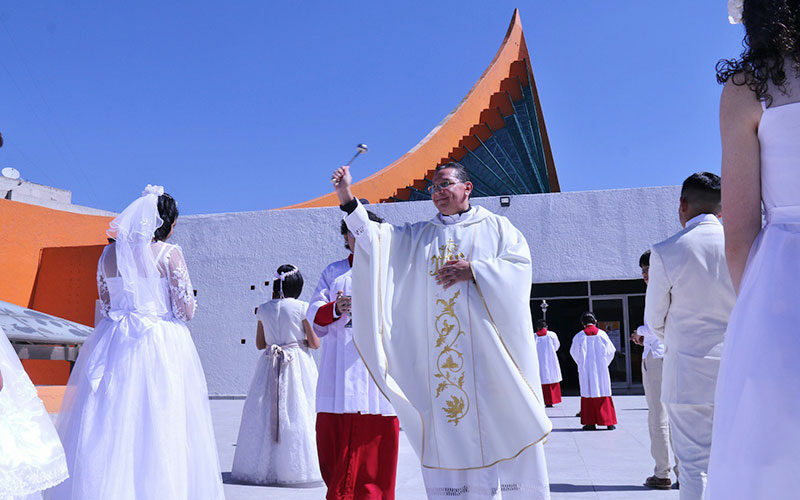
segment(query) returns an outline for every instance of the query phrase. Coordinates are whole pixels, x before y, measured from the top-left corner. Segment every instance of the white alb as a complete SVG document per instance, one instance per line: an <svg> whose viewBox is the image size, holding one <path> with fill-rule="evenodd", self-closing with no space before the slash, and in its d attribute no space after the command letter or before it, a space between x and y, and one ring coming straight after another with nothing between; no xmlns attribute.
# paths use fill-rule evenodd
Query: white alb
<svg viewBox="0 0 800 500"><path fill-rule="evenodd" d="M562 379L562 375L557 355L557 351L560 347L560 342L556 333L547 329L546 335L541 336L534 334L539 362L539 371L542 384L551 384L560 382Z"/></svg>
<svg viewBox="0 0 800 500"><path fill-rule="evenodd" d="M578 332L573 338L570 354L578 366L580 390L580 395L585 398L608 397L612 396L610 375L608 367L614 357L616 349L605 331L599 330L596 335L588 335L583 331Z"/></svg>

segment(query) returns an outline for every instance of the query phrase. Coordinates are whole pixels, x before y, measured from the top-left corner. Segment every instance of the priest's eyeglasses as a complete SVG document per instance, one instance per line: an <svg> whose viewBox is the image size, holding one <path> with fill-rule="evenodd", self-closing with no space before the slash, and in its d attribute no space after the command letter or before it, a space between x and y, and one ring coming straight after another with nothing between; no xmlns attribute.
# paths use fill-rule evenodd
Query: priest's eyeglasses
<svg viewBox="0 0 800 500"><path fill-rule="evenodd" d="M458 184L462 184L463 182L444 181L439 184L430 184L427 188L428 193L433 194L441 190L447 189L453 186Z"/></svg>

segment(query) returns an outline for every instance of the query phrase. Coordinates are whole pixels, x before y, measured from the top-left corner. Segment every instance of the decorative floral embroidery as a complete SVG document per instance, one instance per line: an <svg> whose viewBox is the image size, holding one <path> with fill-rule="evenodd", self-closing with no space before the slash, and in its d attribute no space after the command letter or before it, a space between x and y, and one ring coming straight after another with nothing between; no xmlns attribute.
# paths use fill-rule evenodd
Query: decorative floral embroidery
<svg viewBox="0 0 800 500"><path fill-rule="evenodd" d="M185 263L181 260L179 264L174 266L168 266L169 270L170 296L173 313L175 316L185 322L189 321L196 310L197 306L187 268L185 267Z"/></svg>
<svg viewBox="0 0 800 500"><path fill-rule="evenodd" d="M103 315L107 317L110 310L110 296L108 288L107 283L99 268L98 268L96 280L97 280L97 284L99 297L101 301L101 308Z"/></svg>
<svg viewBox="0 0 800 500"><path fill-rule="evenodd" d="M436 390L435 398L447 397L442 408L449 422L457 425L464 416L468 413L470 406L469 396L463 387L465 377L463 353L457 349L457 342L465 333L461 328L460 321L454 311L455 302L461 291L457 291L449 300L436 299L437 306L441 306L441 312L436 316L435 325L437 336L435 343L436 348L442 348L437 357L436 366L437 370L434 376L440 380Z"/></svg>
<svg viewBox="0 0 800 500"><path fill-rule="evenodd" d="M452 260L464 260L465 258L464 254L458 251L458 246L452 239L448 239L446 243L439 247L439 255L433 255L430 259L432 268L429 273L431 276L435 276L444 264Z"/></svg>

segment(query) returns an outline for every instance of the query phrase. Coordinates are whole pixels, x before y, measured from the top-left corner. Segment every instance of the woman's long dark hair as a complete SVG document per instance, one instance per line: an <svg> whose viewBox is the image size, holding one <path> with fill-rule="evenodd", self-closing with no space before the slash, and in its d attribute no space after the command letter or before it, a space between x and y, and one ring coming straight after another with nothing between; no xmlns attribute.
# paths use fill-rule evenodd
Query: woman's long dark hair
<svg viewBox="0 0 800 500"><path fill-rule="evenodd" d="M171 232L173 224L178 217L179 213L176 201L169 194L165 193L158 197L157 207L159 212L159 217L162 219L163 223L160 227L155 230L154 237L154 241L165 241Z"/></svg>
<svg viewBox="0 0 800 500"><path fill-rule="evenodd" d="M736 85L746 85L755 93L758 99L766 101L767 106L772 105L772 97L769 92L769 86L773 85L782 91L787 81L787 73L791 71L800 78L800 0L745 0L742 17L745 28L745 36L743 42L744 50L738 59L723 59L718 62L716 67L718 83L723 84L730 80ZM786 68L784 63L787 59L793 63L791 68Z"/></svg>

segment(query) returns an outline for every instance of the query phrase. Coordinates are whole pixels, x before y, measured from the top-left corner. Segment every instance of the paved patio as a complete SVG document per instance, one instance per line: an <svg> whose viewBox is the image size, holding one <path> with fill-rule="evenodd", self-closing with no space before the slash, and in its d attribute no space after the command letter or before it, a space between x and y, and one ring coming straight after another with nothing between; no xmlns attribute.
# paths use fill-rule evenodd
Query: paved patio
<svg viewBox="0 0 800 500"><path fill-rule="evenodd" d="M547 410L554 423L554 429L545 447L553 499L612 499L617 500L640 499L678 499L678 491L658 491L646 489L641 485L645 478L652 474L653 464L649 452L649 438L647 428L647 409L643 396L615 396L614 400L620 422L615 431L580 432L579 418L573 417L579 408L579 397L567 397L561 405ZM243 400L213 400L211 404L227 500L297 499L316 500L324 498L325 488L296 489L241 485L229 480ZM425 495L417 459L405 436L401 432L397 485L397 500L425 500Z"/></svg>

